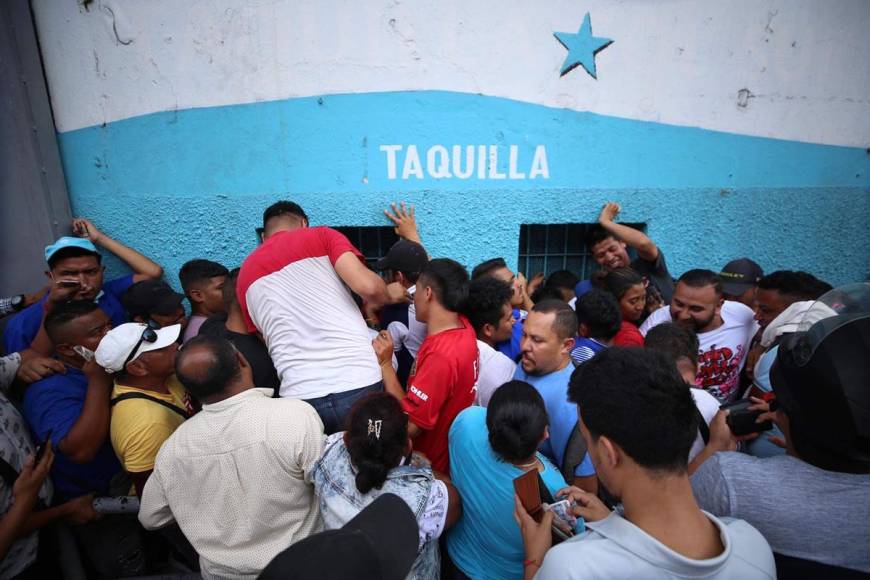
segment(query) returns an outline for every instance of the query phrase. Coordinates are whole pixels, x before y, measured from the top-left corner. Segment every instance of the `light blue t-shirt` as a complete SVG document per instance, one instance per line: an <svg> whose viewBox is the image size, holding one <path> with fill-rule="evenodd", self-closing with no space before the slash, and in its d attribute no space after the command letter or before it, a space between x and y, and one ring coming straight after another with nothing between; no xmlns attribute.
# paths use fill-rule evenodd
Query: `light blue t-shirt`
<svg viewBox="0 0 870 580"><path fill-rule="evenodd" d="M525 554L521 534L514 518L514 479L522 475L523 471L509 463L500 460L489 445L486 418L487 408L469 407L457 416L449 432L449 448L452 479L462 498L463 513L458 522L448 531L447 548L452 561L467 575L475 580L488 578L497 579L523 578L523 565ZM554 498L557 491L567 486L558 469L539 453L538 457L546 468L539 475ZM585 529L582 519L578 519L576 533L582 533Z"/></svg>
<svg viewBox="0 0 870 580"><path fill-rule="evenodd" d="M568 400L568 386L574 367L570 362L564 369L545 375L538 376L526 374L521 364L517 366L514 379L524 381L533 386L541 395L545 404L549 419L549 438L541 443L539 450L558 466L562 465L565 450L570 437L578 422L578 418L576 405ZM575 470L575 476L583 477L594 475L595 471L588 453Z"/></svg>

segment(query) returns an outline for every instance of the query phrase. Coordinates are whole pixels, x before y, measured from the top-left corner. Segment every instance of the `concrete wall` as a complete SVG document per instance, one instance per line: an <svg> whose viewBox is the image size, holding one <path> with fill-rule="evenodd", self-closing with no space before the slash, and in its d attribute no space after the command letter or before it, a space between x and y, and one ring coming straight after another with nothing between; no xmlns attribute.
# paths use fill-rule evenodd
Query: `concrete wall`
<svg viewBox="0 0 870 580"><path fill-rule="evenodd" d="M383 225L382 207L400 198L416 203L423 236L433 255L450 255L470 265L497 254L516 261L520 223L593 222L604 200L620 201L625 221L647 222L648 232L665 251L675 275L691 267L719 267L732 258L748 254L768 270L803 267L836 284L863 278L870 269L870 70L865 61L870 49L870 4L859 0L596 2L325 1L199 2L97 0L87 4L34 0L34 8L74 213L91 216L104 230L152 255L173 273L190 257L208 257L236 266L253 247L261 209L279 197L301 202L317 225ZM567 52L552 33L577 31L589 11L594 35L615 41L597 54L597 81L581 67L559 76Z"/></svg>

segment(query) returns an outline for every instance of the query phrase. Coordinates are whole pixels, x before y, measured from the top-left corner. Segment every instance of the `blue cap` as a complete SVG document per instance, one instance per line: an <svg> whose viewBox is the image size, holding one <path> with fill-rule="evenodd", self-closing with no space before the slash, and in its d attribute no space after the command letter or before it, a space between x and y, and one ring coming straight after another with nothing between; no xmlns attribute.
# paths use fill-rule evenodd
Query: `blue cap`
<svg viewBox="0 0 870 580"><path fill-rule="evenodd" d="M66 248L79 248L98 255L99 253L94 244L90 241L84 238L65 236L60 238L52 244L45 247L45 258L47 263L55 253Z"/></svg>

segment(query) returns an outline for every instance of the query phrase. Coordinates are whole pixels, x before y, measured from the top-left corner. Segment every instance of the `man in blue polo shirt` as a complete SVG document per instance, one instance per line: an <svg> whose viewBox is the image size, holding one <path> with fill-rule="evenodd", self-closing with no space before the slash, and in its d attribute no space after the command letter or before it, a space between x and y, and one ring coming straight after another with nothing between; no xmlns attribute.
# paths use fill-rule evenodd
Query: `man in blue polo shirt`
<svg viewBox="0 0 870 580"><path fill-rule="evenodd" d="M73 232L77 237L64 236L45 248L45 256L49 269L46 273L50 282L50 291L39 301L26 308L9 320L4 333L4 346L7 353L23 351L31 346L39 331L45 313L59 305L72 300L88 300L95 301L116 326L127 321L127 314L120 301L120 297L132 283L151 278L160 278L163 272L161 267L145 256L104 234L88 219L75 219L73 223ZM109 251L123 261L133 270L132 274L104 283L104 268L96 244ZM34 348L47 355L50 349L47 344L34 344Z"/></svg>
<svg viewBox="0 0 870 580"><path fill-rule="evenodd" d="M109 428L111 413L109 400L113 385L112 378L94 360L88 360L89 352L93 352L112 325L108 315L92 300L75 300L60 305L45 316L45 330L66 370L32 384L25 393L24 414L36 441L43 441L49 437L56 454L51 474L55 487L55 502L91 494L102 496L128 495L131 483L124 473L109 440ZM76 527L74 535L80 547L101 577L120 577L140 575L145 572L145 561L140 532L134 520L117 516L108 517Z"/></svg>
<svg viewBox="0 0 870 580"><path fill-rule="evenodd" d="M573 309L561 300L549 299L535 304L524 323L521 347L522 357L513 378L530 383L541 395L544 401L549 419L549 438L542 442L538 450L561 467L565 458L565 453L572 435L577 430L578 418L576 406L569 402L567 395L570 378L574 369L570 355L574 346L578 323ZM597 475L587 453L575 467L573 484L592 493L597 493Z"/></svg>

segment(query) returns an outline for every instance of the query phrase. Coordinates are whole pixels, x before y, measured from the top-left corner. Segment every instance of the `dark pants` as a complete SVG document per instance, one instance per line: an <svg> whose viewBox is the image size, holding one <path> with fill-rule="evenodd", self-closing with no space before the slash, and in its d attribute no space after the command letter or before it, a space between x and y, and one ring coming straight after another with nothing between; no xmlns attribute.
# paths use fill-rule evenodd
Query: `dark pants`
<svg viewBox="0 0 870 580"><path fill-rule="evenodd" d="M336 394L332 394L306 401L317 411L324 425L324 430L327 436L345 429L345 419L350 410L359 399L369 394L384 391L384 386L382 380L372 385L354 390Z"/></svg>

